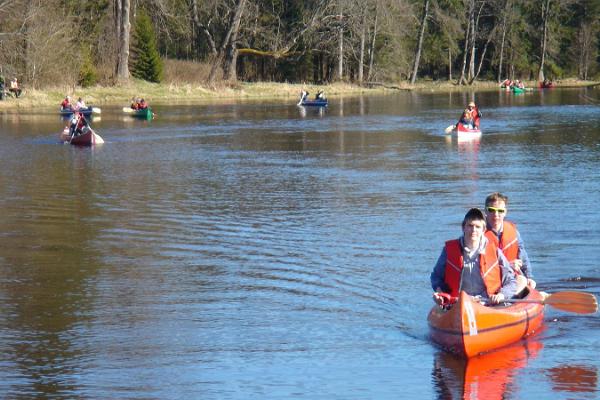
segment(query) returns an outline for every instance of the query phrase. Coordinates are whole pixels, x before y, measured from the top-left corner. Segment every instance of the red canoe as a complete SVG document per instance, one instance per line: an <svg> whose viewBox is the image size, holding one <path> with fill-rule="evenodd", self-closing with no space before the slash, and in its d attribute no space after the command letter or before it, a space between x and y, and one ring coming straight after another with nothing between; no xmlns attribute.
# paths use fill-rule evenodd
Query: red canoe
<svg viewBox="0 0 600 400"><path fill-rule="evenodd" d="M75 136L71 138L70 131L66 126L60 135L60 140L65 143L82 146L90 146L104 143L104 140L99 135L95 133L91 127L88 127L85 132L79 135Z"/></svg>
<svg viewBox="0 0 600 400"><path fill-rule="evenodd" d="M471 357L514 343L536 332L543 325L544 307L541 303L516 303L507 305L491 306L486 306L475 300L464 292L461 292L458 301L448 309L435 305L429 313L428 320L432 340L443 348L460 356ZM533 289L529 289L529 294L524 298L542 302L543 298L541 293Z"/></svg>

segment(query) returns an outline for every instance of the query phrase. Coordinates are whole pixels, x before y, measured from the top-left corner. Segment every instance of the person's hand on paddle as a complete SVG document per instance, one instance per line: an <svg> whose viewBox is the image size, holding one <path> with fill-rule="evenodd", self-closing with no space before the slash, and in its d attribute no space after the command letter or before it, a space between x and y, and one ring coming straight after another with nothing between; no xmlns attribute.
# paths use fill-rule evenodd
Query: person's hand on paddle
<svg viewBox="0 0 600 400"><path fill-rule="evenodd" d="M498 304L504 301L505 299L505 298L504 294L500 293L492 295L491 295L489 299L490 304Z"/></svg>
<svg viewBox="0 0 600 400"><path fill-rule="evenodd" d="M445 298L438 292L433 292L433 296L432 296L435 303L439 305L443 305L445 301Z"/></svg>
<svg viewBox="0 0 600 400"><path fill-rule="evenodd" d="M527 281L528 282L528 286L532 288L533 289L535 289L536 285L536 282L532 279L528 278Z"/></svg>

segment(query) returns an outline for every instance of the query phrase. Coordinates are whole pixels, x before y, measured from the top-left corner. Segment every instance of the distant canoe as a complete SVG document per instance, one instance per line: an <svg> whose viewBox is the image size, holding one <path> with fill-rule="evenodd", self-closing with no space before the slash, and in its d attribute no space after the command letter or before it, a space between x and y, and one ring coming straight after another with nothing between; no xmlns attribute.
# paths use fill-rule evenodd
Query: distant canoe
<svg viewBox="0 0 600 400"><path fill-rule="evenodd" d="M305 106L326 107L328 104L328 100L326 99L321 99L317 100L301 100L298 104L298 105L303 106Z"/></svg>
<svg viewBox="0 0 600 400"><path fill-rule="evenodd" d="M130 107L123 107L123 112L127 113L132 116L134 117L146 119L152 119L154 115L150 107L143 109L139 109L135 110Z"/></svg>
<svg viewBox="0 0 600 400"><path fill-rule="evenodd" d="M90 146L104 143L104 140L97 134L94 131L91 127L87 127L85 133L72 137L71 136L69 127L65 127L63 131L61 132L60 137L61 142L66 143L73 145L84 146Z"/></svg>
<svg viewBox="0 0 600 400"><path fill-rule="evenodd" d="M101 113L101 109L97 107L86 107L88 108L83 108L76 111L70 108L61 108L59 111L62 116L69 116L73 115L74 112L78 112L82 114L87 117L91 116L93 114L91 113L99 114Z"/></svg>

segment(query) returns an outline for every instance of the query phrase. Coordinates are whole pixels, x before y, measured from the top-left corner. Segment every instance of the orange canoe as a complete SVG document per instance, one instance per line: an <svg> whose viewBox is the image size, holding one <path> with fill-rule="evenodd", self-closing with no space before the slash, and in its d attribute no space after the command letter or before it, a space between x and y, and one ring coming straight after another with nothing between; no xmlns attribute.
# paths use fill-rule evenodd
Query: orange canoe
<svg viewBox="0 0 600 400"><path fill-rule="evenodd" d="M488 306L483 305L464 292L461 292L458 301L448 309L435 305L429 313L428 320L432 340L446 350L461 356L470 357L514 343L536 332L543 324L544 305L536 303L519 303L506 305ZM538 291L531 289L525 299L542 301L543 297Z"/></svg>

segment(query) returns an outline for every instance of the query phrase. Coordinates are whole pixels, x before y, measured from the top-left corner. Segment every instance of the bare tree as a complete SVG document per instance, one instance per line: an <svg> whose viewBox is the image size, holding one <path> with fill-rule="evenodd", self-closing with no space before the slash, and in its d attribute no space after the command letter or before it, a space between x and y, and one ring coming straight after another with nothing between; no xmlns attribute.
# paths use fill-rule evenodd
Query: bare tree
<svg viewBox="0 0 600 400"><path fill-rule="evenodd" d="M130 20L130 0L115 0L116 4L116 16L119 35L119 47L117 61L117 79L120 81L127 81L129 78L129 71L128 64L129 60L130 32L131 27Z"/></svg>
<svg viewBox="0 0 600 400"><path fill-rule="evenodd" d="M422 49L424 36L429 15L429 6L430 0L424 0L422 17L418 40L414 62L413 70L411 80L411 84L414 84L416 80Z"/></svg>

